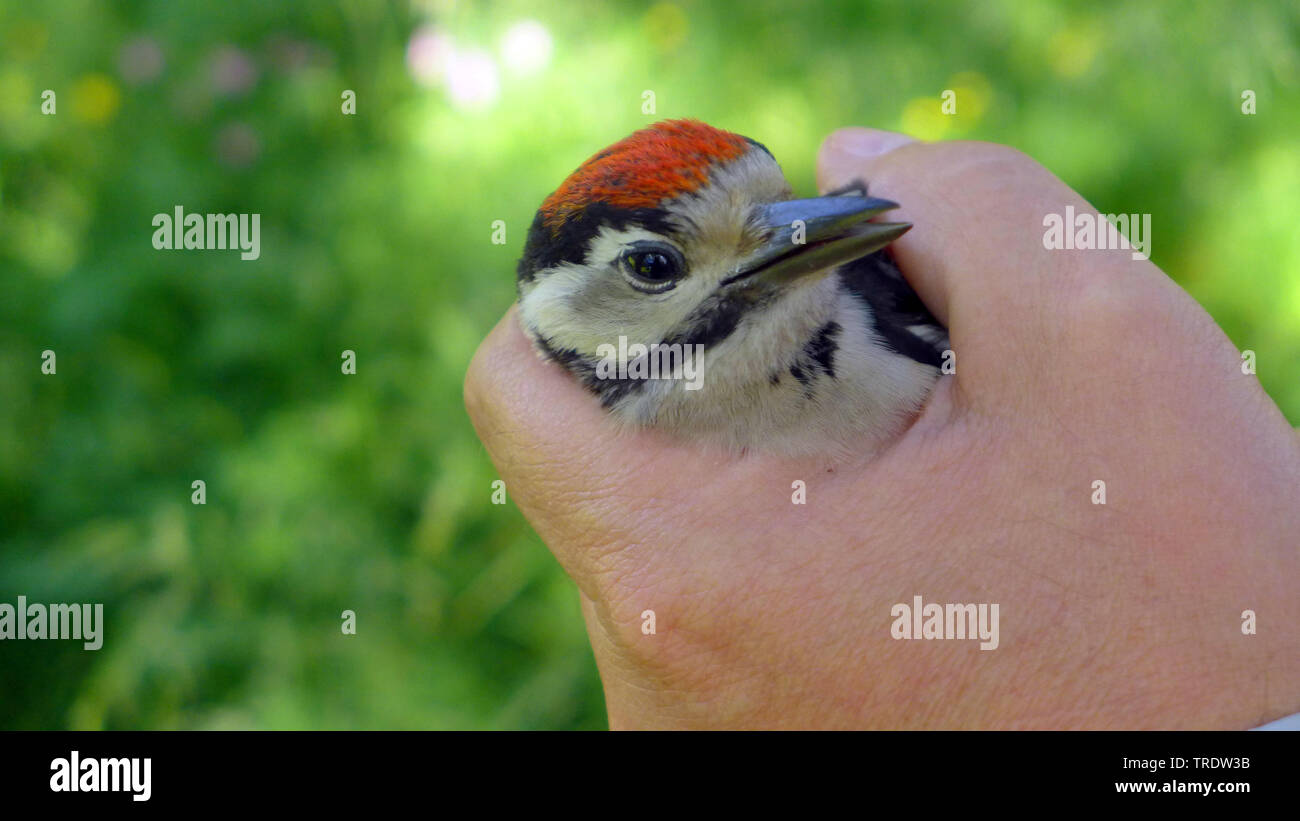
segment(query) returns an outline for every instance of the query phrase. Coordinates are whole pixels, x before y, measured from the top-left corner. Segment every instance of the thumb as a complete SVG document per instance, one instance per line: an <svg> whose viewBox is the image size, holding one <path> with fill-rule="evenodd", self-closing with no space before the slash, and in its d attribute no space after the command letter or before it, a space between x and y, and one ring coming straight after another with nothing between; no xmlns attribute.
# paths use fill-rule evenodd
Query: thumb
<svg viewBox="0 0 1300 821"><path fill-rule="evenodd" d="M820 191L824 192L838 188L862 179L863 168L867 161L907 144L917 142L914 138L894 132L860 127L845 127L832 132L823 143L818 156L817 179Z"/></svg>
<svg viewBox="0 0 1300 821"><path fill-rule="evenodd" d="M1128 316L1136 305L1171 305L1182 293L1147 259L1134 260L1131 251L1115 248L1103 250L1053 249L1045 241L1049 215L1097 213L1096 209L1039 163L1013 148L987 143L958 141L921 143L902 135L862 128L847 128L834 132L824 143L818 162L818 180L829 188L856 180L868 182L871 194L901 203L888 218L913 224L915 228L890 246L901 271L924 303L949 330L954 350L960 349L964 364L957 383L969 398L981 393L1000 399L1026 386L1025 356L1039 356L1045 364L1062 350L1062 343L1044 347L1043 340L1063 329L1075 329L1086 338L1097 334L1089 329L1104 316ZM1060 371L1058 365L1044 365L1035 372L1048 375Z"/></svg>

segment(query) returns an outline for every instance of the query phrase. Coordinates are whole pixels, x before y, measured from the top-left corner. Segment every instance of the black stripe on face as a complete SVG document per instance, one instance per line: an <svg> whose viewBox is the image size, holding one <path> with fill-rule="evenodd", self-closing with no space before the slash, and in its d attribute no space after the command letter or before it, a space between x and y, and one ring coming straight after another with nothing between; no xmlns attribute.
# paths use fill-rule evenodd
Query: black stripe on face
<svg viewBox="0 0 1300 821"><path fill-rule="evenodd" d="M566 262L576 264L584 264L590 242L604 225L621 231L629 226L636 226L669 237L675 232L666 210L655 208L620 208L601 202L594 202L571 216L554 230L546 221L541 210L536 214L530 227L521 258L517 267L517 281L532 282L538 273Z"/></svg>
<svg viewBox="0 0 1300 821"><path fill-rule="evenodd" d="M830 378L835 379L834 356L839 347L837 339L842 329L838 322L831 321L818 330L806 344L803 350L803 355L810 361L810 365L820 370Z"/></svg>
<svg viewBox="0 0 1300 821"><path fill-rule="evenodd" d="M582 385L599 398L603 407L609 409L623 399L643 389L647 380L642 379L613 377L601 379L597 374L597 362L585 357L574 349L557 348L551 341L537 334L532 333L535 343L545 356L559 364L574 375Z"/></svg>
<svg viewBox="0 0 1300 821"><path fill-rule="evenodd" d="M813 382L820 373L831 379L835 378L834 357L838 347L838 337L843 328L836 322L831 321L821 327L811 336L802 349L799 356L788 369L790 374L802 387L805 398L812 399L814 395Z"/></svg>
<svg viewBox="0 0 1300 821"><path fill-rule="evenodd" d="M753 295L742 291L730 291L724 289L714 293L698 306L676 331L664 341L671 344L714 346L721 343L733 333L746 313L759 309L762 305Z"/></svg>

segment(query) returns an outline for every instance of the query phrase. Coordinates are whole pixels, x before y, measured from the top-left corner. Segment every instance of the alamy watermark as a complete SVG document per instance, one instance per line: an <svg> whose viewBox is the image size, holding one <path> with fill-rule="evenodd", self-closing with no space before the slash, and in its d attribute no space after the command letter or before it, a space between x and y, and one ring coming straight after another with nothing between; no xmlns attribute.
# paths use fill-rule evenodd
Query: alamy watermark
<svg viewBox="0 0 1300 821"><path fill-rule="evenodd" d="M152 224L155 229L152 239L153 248L160 250L241 250L240 258L244 260L257 260L260 256L260 214L185 214L182 206L176 205L173 214L159 213L153 217Z"/></svg>
<svg viewBox="0 0 1300 821"><path fill-rule="evenodd" d="M18 595L17 606L6 602L0 604L0 639L29 640L39 639L60 640L82 640L84 649L95 650L101 649L103 636L103 604L28 603L26 596Z"/></svg>
<svg viewBox="0 0 1300 821"><path fill-rule="evenodd" d="M654 343L648 345L640 343L629 344L626 336L619 335L617 347L611 343L603 343L597 346L596 353L599 359L596 365L595 374L597 379L670 380L685 380L685 390L698 390L702 384L704 364L704 344Z"/></svg>
<svg viewBox="0 0 1300 821"><path fill-rule="evenodd" d="M1042 225L1047 229L1043 236L1043 247L1050 250L1108 250L1117 249L1132 250L1132 260L1149 259L1151 251L1151 214L1096 214L1088 212L1075 213L1073 206L1067 205L1063 214L1049 213L1044 216Z"/></svg>
<svg viewBox="0 0 1300 821"><path fill-rule="evenodd" d="M72 750L67 758L59 757L52 760L50 765L51 775L49 784L51 792L124 792L132 795L132 800L137 802L148 801L151 796L151 758L99 758L91 757L81 758L78 750Z"/></svg>
<svg viewBox="0 0 1300 821"><path fill-rule="evenodd" d="M982 603L953 604L923 603L922 597L917 595L910 606L904 602L892 605L890 615L895 618L890 630L893 639L955 640L980 639L980 650L995 650L999 645L999 605Z"/></svg>

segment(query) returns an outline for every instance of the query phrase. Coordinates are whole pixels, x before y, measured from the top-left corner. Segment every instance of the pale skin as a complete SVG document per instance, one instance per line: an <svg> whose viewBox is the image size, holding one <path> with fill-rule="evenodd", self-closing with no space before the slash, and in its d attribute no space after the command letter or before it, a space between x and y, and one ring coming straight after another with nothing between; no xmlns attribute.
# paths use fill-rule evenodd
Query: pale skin
<svg viewBox="0 0 1300 821"><path fill-rule="evenodd" d="M510 310L483 343L469 368L464 392L470 417L515 501L578 586L613 728L1083 728L1246 729L1300 710L1300 439L1252 375L1242 373L1240 352L1202 308L1156 266L1122 251L1044 250L1044 214L1096 210L1031 158L1006 147L977 143L921 144L887 132L843 128L822 145L817 176L824 191L858 178L903 207L889 216L916 226L892 247L903 273L950 332L957 362L914 424L883 454L831 461L713 452L655 431L618 434L596 402L559 367L539 360ZM1000 647L981 652L978 641L910 641L891 638L891 607L916 595L938 603L999 603ZM1257 614L1257 634L1242 635L1244 610ZM806 483L806 505L791 503L795 480ZM656 613L656 634L641 632L645 610ZM1094 504L1096 479L1106 482L1106 504Z"/></svg>

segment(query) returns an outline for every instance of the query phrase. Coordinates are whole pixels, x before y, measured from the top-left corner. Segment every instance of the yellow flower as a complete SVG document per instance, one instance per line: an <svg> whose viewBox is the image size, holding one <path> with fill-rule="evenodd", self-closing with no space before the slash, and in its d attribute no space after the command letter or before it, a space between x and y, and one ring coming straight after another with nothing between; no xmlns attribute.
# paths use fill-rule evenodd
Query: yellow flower
<svg viewBox="0 0 1300 821"><path fill-rule="evenodd" d="M117 86L107 77L101 74L91 74L81 77L72 87L72 112L77 119L92 124L101 124L112 118L120 106L121 96Z"/></svg>

